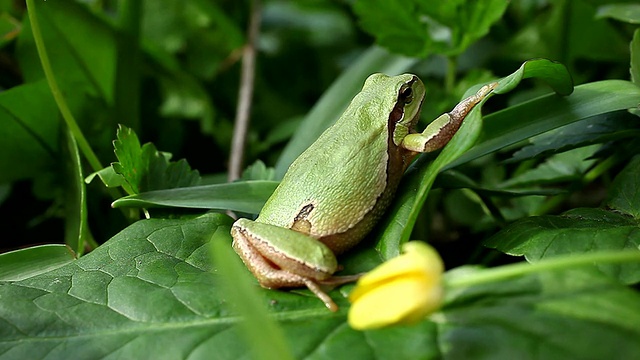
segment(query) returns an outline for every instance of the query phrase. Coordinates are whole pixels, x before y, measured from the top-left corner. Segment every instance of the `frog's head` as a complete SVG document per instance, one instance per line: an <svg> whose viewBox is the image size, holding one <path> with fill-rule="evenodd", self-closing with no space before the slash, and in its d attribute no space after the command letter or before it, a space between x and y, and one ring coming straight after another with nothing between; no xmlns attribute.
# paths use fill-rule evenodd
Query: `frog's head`
<svg viewBox="0 0 640 360"><path fill-rule="evenodd" d="M364 128L387 129L393 137L393 142L399 146L403 138L412 131L419 119L420 110L425 94L425 88L423 83L416 75L406 74L395 76L388 76L384 74L377 73L369 76L366 81L361 92L352 103L358 111L366 112L366 115L358 116Z"/></svg>
<svg viewBox="0 0 640 360"><path fill-rule="evenodd" d="M406 135L412 132L419 120L421 107L424 100L426 90L424 84L416 75L410 74L405 74L388 78L392 83L394 107L389 115L388 122L389 129L393 135L393 142L399 146Z"/></svg>

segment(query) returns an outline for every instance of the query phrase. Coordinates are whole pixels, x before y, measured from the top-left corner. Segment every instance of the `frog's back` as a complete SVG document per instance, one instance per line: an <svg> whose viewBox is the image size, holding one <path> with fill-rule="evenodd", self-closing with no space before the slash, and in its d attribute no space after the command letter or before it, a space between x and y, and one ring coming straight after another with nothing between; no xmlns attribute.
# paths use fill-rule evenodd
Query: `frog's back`
<svg viewBox="0 0 640 360"><path fill-rule="evenodd" d="M319 238L347 231L361 221L374 206L386 187L388 154L387 149L389 136L387 123L389 109L394 107L392 99L382 99L375 94L362 92L356 97L340 119L320 136L290 167L281 183L263 209L258 221L298 230Z"/></svg>

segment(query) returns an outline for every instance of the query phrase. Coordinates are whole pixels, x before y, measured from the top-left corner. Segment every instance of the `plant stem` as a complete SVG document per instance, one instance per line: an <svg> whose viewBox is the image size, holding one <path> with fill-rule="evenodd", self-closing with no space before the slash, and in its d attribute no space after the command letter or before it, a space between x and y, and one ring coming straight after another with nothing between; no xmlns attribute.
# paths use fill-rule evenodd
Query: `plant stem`
<svg viewBox="0 0 640 360"><path fill-rule="evenodd" d="M36 7L33 0L26 0L29 18L36 47L40 58L44 73L55 101L66 123L77 142L80 149L94 171L98 171L102 169L102 165L83 134L71 112L59 88L50 63L37 18Z"/></svg>
<svg viewBox="0 0 640 360"><path fill-rule="evenodd" d="M505 280L513 277L546 271L561 270L579 266L593 265L597 263L609 263L640 262L640 251L615 251L613 252L599 252L580 255L569 256L565 256L544 260L534 263L521 263L506 265L495 268L488 269L475 273L448 280L446 284L447 288L467 287Z"/></svg>
<svg viewBox="0 0 640 360"><path fill-rule="evenodd" d="M36 7L33 0L26 0L27 9L33 35L36 46L47 81L52 94L66 125L76 141L78 147L94 172L102 170L103 166L82 132L69 108L67 103L59 87L50 63L39 25L36 11ZM116 189L107 187L107 191L113 200L120 198L122 194ZM127 220L135 220L123 209L120 210Z"/></svg>
<svg viewBox="0 0 640 360"><path fill-rule="evenodd" d="M238 97L238 102L234 127L234 132L229 162L228 180L232 181L240 177L243 164L245 142L247 133L254 85L255 70L256 45L259 32L261 17L261 5L260 0L252 0L251 14L248 32L248 39L243 52L241 79L241 84Z"/></svg>

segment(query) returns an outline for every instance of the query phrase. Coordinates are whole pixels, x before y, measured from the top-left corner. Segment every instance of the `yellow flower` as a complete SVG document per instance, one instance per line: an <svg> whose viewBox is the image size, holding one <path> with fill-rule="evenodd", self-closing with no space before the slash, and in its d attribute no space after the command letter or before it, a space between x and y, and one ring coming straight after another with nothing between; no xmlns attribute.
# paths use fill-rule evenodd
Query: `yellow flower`
<svg viewBox="0 0 640 360"><path fill-rule="evenodd" d="M373 329L395 324L410 324L420 321L428 314L437 310L441 305L443 293L442 286L442 276L444 268L441 258L432 247L423 242L413 241L403 245L403 254L387 261L360 278L349 298L352 304L348 316L348 321L351 327L358 330Z"/></svg>

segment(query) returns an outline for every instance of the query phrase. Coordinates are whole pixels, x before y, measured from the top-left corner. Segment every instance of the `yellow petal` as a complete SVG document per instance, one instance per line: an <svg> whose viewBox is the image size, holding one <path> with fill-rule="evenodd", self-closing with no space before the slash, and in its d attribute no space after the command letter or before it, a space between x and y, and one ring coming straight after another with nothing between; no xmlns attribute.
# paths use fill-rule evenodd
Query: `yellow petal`
<svg viewBox="0 0 640 360"><path fill-rule="evenodd" d="M371 289L393 280L398 277L409 276L415 273L422 273L428 276L435 276L441 274L444 270L444 266L440 257L436 251L430 246L423 242L415 241L404 243L403 248L404 253L383 263L359 279L356 287L349 296L351 302L357 301L358 297L367 292Z"/></svg>
<svg viewBox="0 0 640 360"><path fill-rule="evenodd" d="M426 315L439 307L442 298L441 287L435 287L416 277L408 277L399 279L374 289L362 296L352 306L349 312L348 321L351 327L358 330L379 328L387 325L400 323L409 324L422 320Z"/></svg>

